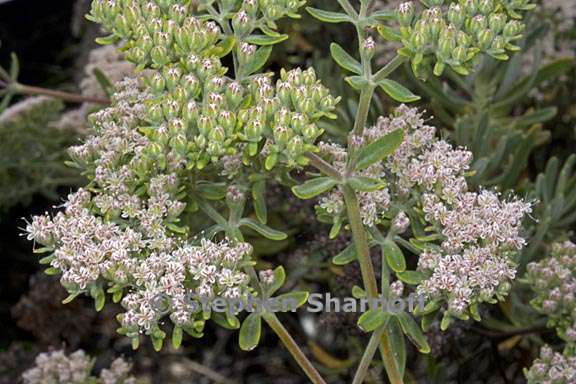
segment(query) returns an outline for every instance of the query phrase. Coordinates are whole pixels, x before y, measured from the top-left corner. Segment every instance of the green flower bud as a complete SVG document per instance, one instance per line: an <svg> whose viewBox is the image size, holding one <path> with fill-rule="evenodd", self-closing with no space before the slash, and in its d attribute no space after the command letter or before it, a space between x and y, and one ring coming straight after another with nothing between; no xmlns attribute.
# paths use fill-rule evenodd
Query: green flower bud
<svg viewBox="0 0 576 384"><path fill-rule="evenodd" d="M161 16L161 12L160 8L157 5L150 1L143 6L142 13L145 18L149 21L151 20L149 19L155 19Z"/></svg>
<svg viewBox="0 0 576 384"><path fill-rule="evenodd" d="M438 46L438 52L440 56L446 58L450 57L452 51L456 46L456 31L452 25L450 25L442 30L440 36Z"/></svg>
<svg viewBox="0 0 576 384"><path fill-rule="evenodd" d="M466 48L470 46L472 43L472 37L464 32L465 31L459 31L457 35L457 44Z"/></svg>
<svg viewBox="0 0 576 384"><path fill-rule="evenodd" d="M215 93L220 93L223 89L225 85L225 79L222 77L216 76L209 79L206 84L206 92Z"/></svg>
<svg viewBox="0 0 576 384"><path fill-rule="evenodd" d="M126 38L130 37L131 33L131 29L130 24L127 18L122 14L120 14L116 16L115 21L114 23L116 32L118 32L122 37Z"/></svg>
<svg viewBox="0 0 576 384"><path fill-rule="evenodd" d="M315 72L313 68L308 68L308 69L302 72L302 80L304 85L308 86L312 86L316 83L317 79ZM369 37L364 41L364 45L368 44L369 45L373 44L374 40L370 37ZM368 47L364 46L365 49L370 49L370 47ZM371 40L371 43L368 41Z"/></svg>
<svg viewBox="0 0 576 384"><path fill-rule="evenodd" d="M302 134L306 140L306 141L311 142L312 142L323 132L314 124L307 124L302 131Z"/></svg>
<svg viewBox="0 0 576 384"><path fill-rule="evenodd" d="M304 99L303 99L300 105L300 108L302 112L308 115L309 115L313 114L316 110L314 101L310 98L308 97Z"/></svg>
<svg viewBox="0 0 576 384"><path fill-rule="evenodd" d="M220 111L217 118L218 124L222 126L228 133L232 133L233 129L235 128L236 122L236 118L235 114L234 114L229 111Z"/></svg>
<svg viewBox="0 0 576 384"><path fill-rule="evenodd" d="M209 139L212 141L219 143L223 143L226 137L225 130L221 127L216 127L210 131L209 134Z"/></svg>
<svg viewBox="0 0 576 384"><path fill-rule="evenodd" d="M148 54L154 45L152 38L148 35L142 35L138 40L136 44L139 47Z"/></svg>
<svg viewBox="0 0 576 384"><path fill-rule="evenodd" d="M465 11L471 15L475 15L478 11L478 0L464 0L464 5L463 3Z"/></svg>
<svg viewBox="0 0 576 384"><path fill-rule="evenodd" d="M484 15L488 15L492 13L495 7L494 0L480 0L480 2L478 8L479 12Z"/></svg>
<svg viewBox="0 0 576 384"><path fill-rule="evenodd" d="M277 86L277 95L283 105L290 105L291 103L291 96L293 87L292 86L289 82L283 81L278 81Z"/></svg>
<svg viewBox="0 0 576 384"><path fill-rule="evenodd" d="M411 43L416 51L420 51L424 50L428 42L427 34L425 32L417 31L412 35Z"/></svg>
<svg viewBox="0 0 576 384"><path fill-rule="evenodd" d="M260 120L256 119L248 122L245 127L245 134L248 141L256 142L260 141L263 131L263 126Z"/></svg>
<svg viewBox="0 0 576 384"><path fill-rule="evenodd" d="M257 0L244 0L242 6L242 7L250 16L254 17L256 14L258 10L258 4Z"/></svg>
<svg viewBox="0 0 576 384"><path fill-rule="evenodd" d="M479 33L487 28L487 21L485 17L481 15L478 15L471 19L470 24L470 30L473 34L477 36Z"/></svg>
<svg viewBox="0 0 576 384"><path fill-rule="evenodd" d="M489 16L488 21L489 28L496 34L499 34L503 29L506 24L506 16L503 14L499 13L497 14L493 14Z"/></svg>
<svg viewBox="0 0 576 384"><path fill-rule="evenodd" d="M131 48L126 52L125 56L126 60L127 60L133 63L138 64L145 62L146 62L147 56L146 52L141 48L138 46L136 46Z"/></svg>
<svg viewBox="0 0 576 384"><path fill-rule="evenodd" d="M362 45L362 49L367 58L371 59L373 57L375 50L375 43L372 37L368 36L363 42Z"/></svg>
<svg viewBox="0 0 576 384"><path fill-rule="evenodd" d="M205 136L203 135L197 135L194 139L194 141L198 148L202 149L205 148L208 142Z"/></svg>
<svg viewBox="0 0 576 384"><path fill-rule="evenodd" d="M401 3L397 11L398 19L401 25L405 27L407 27L411 25L413 19L415 14L414 5L411 1Z"/></svg>
<svg viewBox="0 0 576 384"><path fill-rule="evenodd" d="M486 50L491 47L494 36L494 34L488 29L481 31L478 35L478 45L481 50Z"/></svg>
<svg viewBox="0 0 576 384"><path fill-rule="evenodd" d="M463 46L457 46L452 52L452 58L457 62L461 64L462 63L466 61L467 57L467 50L468 49Z"/></svg>
<svg viewBox="0 0 576 384"><path fill-rule="evenodd" d="M247 12L243 10L241 10L235 14L232 20L232 25L235 32L242 35L250 31L252 24L252 22Z"/></svg>
<svg viewBox="0 0 576 384"><path fill-rule="evenodd" d="M197 121L198 129L201 134L207 137L208 137L209 134L213 129L215 125L212 119L206 116L200 116Z"/></svg>
<svg viewBox="0 0 576 384"><path fill-rule="evenodd" d="M272 5L270 6L262 9L265 17L273 20L281 18L283 13L281 8L276 5Z"/></svg>
<svg viewBox="0 0 576 384"><path fill-rule="evenodd" d="M186 124L187 125L197 120L199 113L199 109L197 103L192 100L187 103L183 109L183 111L182 116Z"/></svg>
<svg viewBox="0 0 576 384"><path fill-rule="evenodd" d="M160 122L163 118L163 111L161 106L157 104L149 104L151 105L147 105L146 112L147 112L147 116L150 121L154 123L156 123Z"/></svg>
<svg viewBox="0 0 576 384"><path fill-rule="evenodd" d="M151 89L154 93L163 93L166 87L166 83L165 79L160 73L156 72L151 78L147 78L149 85Z"/></svg>
<svg viewBox="0 0 576 384"><path fill-rule="evenodd" d="M273 130L273 135L275 140L278 145L284 146L292 139L293 135L293 131L287 127L285 126L276 126Z"/></svg>
<svg viewBox="0 0 576 384"><path fill-rule="evenodd" d="M179 116L181 107L180 103L175 100L171 99L169 99L162 103L162 106L165 118L168 120L173 118Z"/></svg>
<svg viewBox="0 0 576 384"><path fill-rule="evenodd" d="M333 97L334 96L328 95L327 96L321 99L320 104L321 109L325 111L329 111L334 109L336 104L337 104L338 100Z"/></svg>
<svg viewBox="0 0 576 384"><path fill-rule="evenodd" d="M181 24L187 15L187 11L185 6L178 4L173 4L170 8L169 13L170 19L175 21L176 23Z"/></svg>
<svg viewBox="0 0 576 384"><path fill-rule="evenodd" d="M150 54L153 64L158 67L162 67L170 62L170 58L168 52L166 48L162 46L156 46L151 49Z"/></svg>
<svg viewBox="0 0 576 384"><path fill-rule="evenodd" d="M242 101L243 96L243 92L242 87L240 83L235 81L228 84L226 88L225 95L227 100L229 104L235 107Z"/></svg>
<svg viewBox="0 0 576 384"><path fill-rule="evenodd" d="M184 76L183 76L181 80L180 84L185 90L189 99L194 98L198 96L201 90L200 83L198 79L193 75L192 74L188 74Z"/></svg>
<svg viewBox="0 0 576 384"><path fill-rule="evenodd" d="M459 30L462 26L465 20L466 16L464 11L460 5L455 3L451 3L453 4L450 4L449 9L447 15L448 21L452 24Z"/></svg>
<svg viewBox="0 0 576 384"><path fill-rule="evenodd" d="M179 119L171 119L168 123L168 131L171 135L184 134L185 132L185 126L183 120Z"/></svg>
<svg viewBox="0 0 576 384"><path fill-rule="evenodd" d="M298 156L304 152L304 144L302 141L301 137L297 136L296 136L290 140L287 145L286 148L289 154L290 154L294 157Z"/></svg>
<svg viewBox="0 0 576 384"><path fill-rule="evenodd" d="M516 20L512 20L507 23L506 24L503 30L503 33L505 37L511 38L515 38L519 36L522 32L524 29L524 25L520 22Z"/></svg>
<svg viewBox="0 0 576 384"><path fill-rule="evenodd" d="M302 133L302 132L305 127L307 123L305 116L300 113L293 113L290 121L290 125L294 131L294 132L298 133Z"/></svg>
<svg viewBox="0 0 576 384"><path fill-rule="evenodd" d="M290 112L287 108L283 107L275 113L274 117L274 121L276 125L289 125L291 120L291 114Z"/></svg>
<svg viewBox="0 0 576 384"><path fill-rule="evenodd" d="M167 89L169 90L173 90L180 82L181 77L182 73L180 69L176 67L165 67L163 71Z"/></svg>
<svg viewBox="0 0 576 384"><path fill-rule="evenodd" d="M506 45L506 43L503 37L501 36L496 36L493 41L492 44L491 49L496 50L504 50Z"/></svg>

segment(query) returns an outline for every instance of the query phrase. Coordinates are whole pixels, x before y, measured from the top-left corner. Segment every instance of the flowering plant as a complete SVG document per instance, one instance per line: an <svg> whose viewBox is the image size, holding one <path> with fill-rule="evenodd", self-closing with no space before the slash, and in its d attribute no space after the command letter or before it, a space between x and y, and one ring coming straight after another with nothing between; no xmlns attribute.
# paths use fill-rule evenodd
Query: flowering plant
<svg viewBox="0 0 576 384"><path fill-rule="evenodd" d="M137 74L116 84L107 107L88 116L93 134L69 150L72 163L89 180L86 186L71 194L57 215L35 216L26 228L29 239L36 241L48 274L58 274L71 300L84 293L92 296L99 311L109 298L123 306L120 332L131 338L133 347L138 347L142 332L150 337L156 350L160 350L170 330L173 346L180 346L184 334L201 338L208 320L226 328L239 329L239 346L248 351L258 346L263 320L276 333L313 383L325 382L273 311L252 311L245 317L233 306L223 313L195 306L200 298L238 300L248 304L250 297L290 299L299 306L306 302L309 291L294 291L275 296L286 280L284 268L257 270L255 247L248 239L255 234L276 242L289 235L269 225L266 189L276 181L304 200L320 196L316 209L319 221L331 224L330 239L349 231L353 241L333 259L334 264L359 263L363 285L352 290L356 297L400 296L407 285L427 299L427 305L415 314L423 319L420 326L409 312L388 313L374 307L361 314L357 325L371 335L353 380L362 383L379 348L390 383L403 383L406 360L404 334L424 353L431 351L424 332L439 314L443 331L456 319L480 319L479 304L503 301L515 277L519 251L526 245L520 229L523 217L532 210L529 202L485 189L473 190L465 178L472 175L472 152L437 138L435 128L424 123L424 112L402 105L370 126L367 116L377 86L395 101L408 104L421 98L389 76L407 61L418 78L442 75L448 68L463 76L472 72L486 55L505 61L523 32L523 13L535 7L526 0L480 0L406 2L395 11L373 11L369 0L361 0L357 8L347 0L337 0L343 12L306 8L313 17L329 23L351 23L358 33L358 58L334 42L330 48L334 61L351 74L345 81L360 94L354 123L345 142L339 142L321 127L324 120L335 119L340 97L333 96L311 69L281 70L279 74L261 73L275 45L289 37L278 32L278 20L284 17L296 18L304 0L204 0L195 5L189 0L94 0L88 18L102 25L108 36L97 40L103 44L116 44L134 66ZM384 39L402 43L397 56L377 71L372 67L376 44L370 30L376 29ZM373 247L382 251L380 283L376 277L370 253ZM296 172L309 170L305 181L295 179Z"/></svg>

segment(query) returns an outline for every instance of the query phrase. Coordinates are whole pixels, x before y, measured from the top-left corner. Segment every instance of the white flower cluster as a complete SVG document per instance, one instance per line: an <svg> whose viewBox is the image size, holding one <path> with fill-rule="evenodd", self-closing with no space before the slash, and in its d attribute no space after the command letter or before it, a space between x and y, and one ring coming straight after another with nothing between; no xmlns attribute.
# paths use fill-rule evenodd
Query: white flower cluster
<svg viewBox="0 0 576 384"><path fill-rule="evenodd" d="M392 116L380 118L375 126L366 130L362 142L368 143L398 129L404 130L404 141L392 156L366 170L362 175L385 180L388 188L373 192L363 192L359 194L362 217L365 225L387 224L391 218L391 225L398 234L406 230L413 216L420 216L417 221L424 220L431 229L425 237L429 237L419 260L418 268L428 276L418 288L419 293L434 300L447 299L450 314L462 315L470 305L486 301L493 301L495 294L498 298L506 293L515 274L515 267L512 257L526 243L519 233L522 218L531 210L530 204L516 199L504 201L493 191L469 192L465 177L472 159L472 153L461 148L453 148L448 142L435 138L435 129L425 124L420 111L401 105ZM336 190L320 200L319 211L333 215L342 214L344 204L341 191ZM334 144L324 144L319 147L329 155L337 167L341 168L348 158L344 149Z"/></svg>
<svg viewBox="0 0 576 384"><path fill-rule="evenodd" d="M93 366L93 360L83 352L85 351L79 350L67 356L63 350L39 354L36 358L35 363L35 367L23 373L22 377L25 384L81 384L85 384L90 376L90 372Z"/></svg>
<svg viewBox="0 0 576 384"><path fill-rule="evenodd" d="M576 357L555 352L548 346L543 346L540 352L540 358L535 360L530 369L525 371L528 384L571 384L576 382Z"/></svg>
<svg viewBox="0 0 576 384"><path fill-rule="evenodd" d="M161 317L167 313L159 307L157 300L161 295L169 300L168 312L175 323L185 325L194 321L189 299L192 295L238 297L246 293L248 277L238 269L251 250L247 244L231 245L225 242L218 244L204 240L197 246L181 233L188 233L187 228L178 225L186 204L177 198L181 190L176 173L183 168L183 164L168 161L168 173L158 173L153 166L153 149L149 140L136 129L147 95L139 91L136 80L126 80L115 95L112 106L91 116L97 134L86 140L85 144L72 148L71 153L78 163L90 170L92 181L87 189L81 189L69 196L63 211L51 218L47 215L35 217L26 229L30 238L54 251L48 258L51 266L62 273L61 282L72 294L88 292L95 296L102 295L103 281L108 281L117 289L127 293L122 302L127 311L122 317L122 322L129 335L137 335L139 330L153 331Z"/></svg>
<svg viewBox="0 0 576 384"><path fill-rule="evenodd" d="M528 265L526 276L537 296L531 303L537 310L545 314L549 318L548 325L555 328L562 339L569 343L576 343L576 244L569 241L552 244L552 256Z"/></svg>
<svg viewBox="0 0 576 384"><path fill-rule="evenodd" d="M94 361L83 350L79 350L67 356L63 350L59 350L51 352L39 354L36 358L34 367L23 373L22 377L24 384L87 384L91 383L96 384L135 384L137 380L129 375L131 367L124 359L120 358L115 359L109 368L102 370L99 377L91 376Z"/></svg>

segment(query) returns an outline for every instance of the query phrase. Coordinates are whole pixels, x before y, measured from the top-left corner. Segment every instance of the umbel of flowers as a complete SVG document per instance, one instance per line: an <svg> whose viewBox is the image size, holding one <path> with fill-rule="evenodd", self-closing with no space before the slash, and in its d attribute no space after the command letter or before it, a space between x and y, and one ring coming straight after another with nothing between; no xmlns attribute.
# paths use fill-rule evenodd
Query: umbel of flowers
<svg viewBox="0 0 576 384"><path fill-rule="evenodd" d="M156 348L160 348L166 335L158 323L167 314L175 325L173 339L178 345L183 331L197 337L201 336L205 321L215 314L198 311L190 297L240 299L253 292L246 270L252 268L251 246L243 242L239 227L245 225L272 239L284 238L284 234L267 227L265 205L256 204L259 221L242 219L247 191L261 185L262 173L278 169L300 167L308 162L303 153L316 150L314 143L322 131L315 123L323 117L333 117L332 111L337 102L319 82L312 70L282 71L275 84L270 75L255 73L266 63L271 47L266 35L250 35L257 28L265 28L271 34L274 20L295 10L301 2L274 2L260 12L255 2L227 2L236 18L224 26L235 30L227 36L214 21L204 21L193 15L189 2L175 1L95 0L90 17L112 34L101 43L118 43L142 73L118 83L110 106L88 117L94 133L83 144L70 149L73 165L81 169L90 182L86 187L69 196L63 211L53 216L37 216L27 227L28 237L44 247L38 251L50 253L41 262L51 265L47 273L62 274L61 281L72 298L86 292L95 299L97 309L102 309L108 293L127 310L119 316L121 332L132 338L136 347L141 331L151 336ZM233 74L221 65L220 58L234 49L235 70ZM238 327L237 318L223 319L225 326ZM213 208L212 204L229 213L229 221ZM261 201L264 189L252 192ZM212 226L204 219L206 214L217 223ZM259 49L248 41L266 44Z"/></svg>
<svg viewBox="0 0 576 384"><path fill-rule="evenodd" d="M131 367L124 359L120 358L115 359L108 368L103 369L98 377L93 376L91 373L95 361L82 350L78 350L68 356L63 350L59 350L40 354L36 357L35 366L23 373L22 378L24 384L133 384L137 383L136 379L128 375Z"/></svg>
<svg viewBox="0 0 576 384"><path fill-rule="evenodd" d="M430 299L429 308L439 308L444 301L448 303L445 320L446 327L450 316L465 318L469 315L477 317L477 305L484 302L494 302L507 294L516 273L515 256L525 243L520 234L522 218L531 211L530 204L513 197L503 200L497 193L486 190L475 192L468 189L465 177L469 171L472 154L463 148L454 148L447 142L436 138L434 128L425 124L422 114L417 109L400 106L391 117L381 117L375 126L365 130L360 142L370 142L399 130L404 132L404 141L392 155L362 171L362 178L387 181L375 190L359 193L360 211L364 224L373 227L380 225L388 227L388 239L394 239L404 247L419 254L418 269L417 290ZM323 221L341 222L345 213L341 187L321 198L316 210ZM346 163L347 151L339 145L321 143L321 152L338 167ZM400 279L407 279L404 266L399 268L392 264L393 269L398 272Z"/></svg>
<svg viewBox="0 0 576 384"><path fill-rule="evenodd" d="M399 33L391 31L385 35L401 41L404 47L401 51L410 57L414 71L418 74L420 65L426 61L432 61L434 65L434 73L439 76L447 66L461 74L469 74L481 57L481 52L500 60L508 60L507 51L516 51L521 49L513 43L520 39L524 29L521 12L535 8L536 4L530 4L530 0L463 0L455 1L433 0L422 0L417 4L410 1L400 4L397 10L397 17L399 24Z"/></svg>

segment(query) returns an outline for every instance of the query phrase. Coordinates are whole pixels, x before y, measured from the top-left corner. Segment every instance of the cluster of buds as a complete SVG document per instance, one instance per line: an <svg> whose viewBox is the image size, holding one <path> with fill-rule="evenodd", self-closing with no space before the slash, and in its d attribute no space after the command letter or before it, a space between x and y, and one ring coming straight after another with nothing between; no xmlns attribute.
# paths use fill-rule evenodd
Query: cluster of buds
<svg viewBox="0 0 576 384"><path fill-rule="evenodd" d="M528 384L568 384L576 382L576 356L568 351L563 354L553 351L548 345L541 348L539 359L535 360L533 364L530 368L525 370L525 374Z"/></svg>
<svg viewBox="0 0 576 384"><path fill-rule="evenodd" d="M142 68L152 67L159 70L147 72L143 81L151 96L146 103L145 125L151 127L142 130L159 158L161 166L184 165L188 168L203 169L210 164L218 164L220 159L241 153L245 164L249 164L256 155L264 155L269 170L279 161L291 167L305 163L304 152L316 149L313 144L322 131L316 124L321 117L335 117L332 112L338 100L329 95L327 89L318 82L312 69L303 72L299 69L284 73L274 88L269 76L255 75L243 80L235 80L224 76L228 70L222 65L214 48L223 37L218 26L213 22L203 22L189 14L187 9L177 5L165 6L133 0L123 2L121 10L126 13L132 8L131 14L135 21L129 24L130 31L118 27L117 5L112 6L110 2L94 1L92 17L124 42L127 52L126 57ZM246 43L240 43L238 59L249 65L256 51L256 47ZM250 9L252 2L247 1L242 6ZM235 17L245 13L248 18L248 11L241 10Z"/></svg>
<svg viewBox="0 0 576 384"><path fill-rule="evenodd" d="M537 295L531 302L532 306L548 317L548 326L556 328L558 335L568 343L576 344L576 244L569 241L554 243L551 250L551 256L540 261L528 265L526 278Z"/></svg>
<svg viewBox="0 0 576 384"><path fill-rule="evenodd" d="M109 368L103 369L98 377L91 375L94 363L94 359L89 356L82 350L78 350L68 356L63 350L61 350L39 354L35 360L35 366L23 373L22 378L24 384L134 384L138 381L133 377L129 376L129 372L131 367L124 359L120 358L115 359Z"/></svg>
<svg viewBox="0 0 576 384"><path fill-rule="evenodd" d="M414 72L418 75L420 65L426 60L435 57L434 73L439 76L448 65L456 72L465 75L474 68L478 61L480 53L485 53L499 60L508 60L507 51L516 51L520 48L513 43L520 38L525 26L521 21L522 15L518 12L532 9L536 6L527 0L512 1L508 0L462 0L456 1L428 0L421 2L426 6L421 10L412 2L404 2L397 8L397 16L400 26L401 40L404 46L403 52L411 57Z"/></svg>

